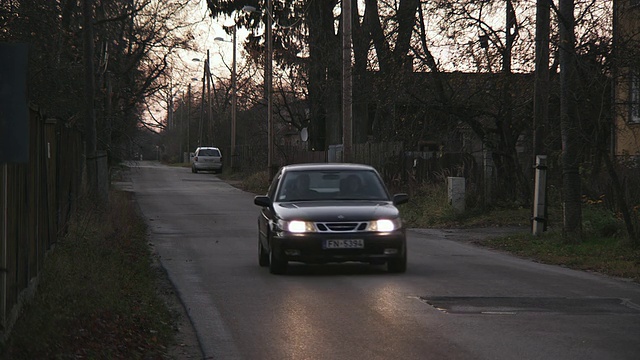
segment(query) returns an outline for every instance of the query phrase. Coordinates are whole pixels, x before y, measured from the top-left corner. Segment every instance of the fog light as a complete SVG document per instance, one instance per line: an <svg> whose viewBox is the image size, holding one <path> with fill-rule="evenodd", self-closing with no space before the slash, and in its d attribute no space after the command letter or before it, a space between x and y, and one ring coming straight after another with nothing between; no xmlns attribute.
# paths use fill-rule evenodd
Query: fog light
<svg viewBox="0 0 640 360"><path fill-rule="evenodd" d="M389 249L384 249L384 254L387 255L393 255L398 254L398 250L394 248L387 248Z"/></svg>
<svg viewBox="0 0 640 360"><path fill-rule="evenodd" d="M287 256L298 256L300 255L300 251L298 250L292 249L288 249L284 251Z"/></svg>

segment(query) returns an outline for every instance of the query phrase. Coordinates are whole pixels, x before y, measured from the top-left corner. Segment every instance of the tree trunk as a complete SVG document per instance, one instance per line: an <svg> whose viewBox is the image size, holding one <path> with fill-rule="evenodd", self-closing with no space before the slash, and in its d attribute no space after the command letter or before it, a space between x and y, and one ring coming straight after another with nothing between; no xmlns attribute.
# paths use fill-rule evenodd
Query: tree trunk
<svg viewBox="0 0 640 360"><path fill-rule="evenodd" d="M574 0L560 0L559 7L560 52L559 57L560 61L561 111L562 166L563 176L562 194L563 198L563 232L566 238L572 241L580 241L582 237L581 184L579 169L578 122L576 98L576 70L574 22Z"/></svg>
<svg viewBox="0 0 640 360"><path fill-rule="evenodd" d="M366 20L361 24L359 23L358 8L358 2L353 0L352 10L353 38L353 52L354 56L353 77L353 142L357 144L366 142L371 132L371 128L369 123L368 110L369 100L371 97L371 83L370 74L367 70L368 54L370 40L366 26ZM365 13L364 18L371 15L369 9L365 9Z"/></svg>
<svg viewBox="0 0 640 360"><path fill-rule="evenodd" d="M327 110L326 106L328 89L327 84L328 53L330 38L333 34L332 13L332 2L323 1L311 3L307 16L307 21L309 24L309 60L307 64L309 76L309 85L308 85L310 108L309 141L310 150L326 150L327 136L326 130L327 122Z"/></svg>
<svg viewBox="0 0 640 360"><path fill-rule="evenodd" d="M544 145L545 127L547 126L549 115L549 48L550 26L550 5L548 0L537 0L536 11L536 31L535 66L534 93L534 108L533 151L531 159L532 169L535 164L535 160L537 156L547 154ZM547 219L546 206L541 217ZM546 231L548 222L544 222L544 230Z"/></svg>
<svg viewBox="0 0 640 360"><path fill-rule="evenodd" d="M379 9L375 0L365 0L367 12L371 11L370 16L365 18L376 52L380 76L374 81L382 86L375 87L378 92L374 95L376 99L376 112L373 127L379 140L391 140L395 137L396 117L396 105L403 101L402 97L405 92L406 81L411 79L412 65L412 58L409 54L411 37L416 20L416 14L420 4L420 0L403 0L399 2L396 18L398 25L395 46L392 50L388 40L385 36L383 27L380 20Z"/></svg>
<svg viewBox="0 0 640 360"><path fill-rule="evenodd" d="M85 151L88 192L95 199L99 198L98 193L97 162L97 149L96 118L94 104L94 92L95 84L93 58L94 53L93 24L93 0L84 0L83 5L83 12L84 20L83 24L84 64L85 72L84 76L85 84L85 114L84 129Z"/></svg>

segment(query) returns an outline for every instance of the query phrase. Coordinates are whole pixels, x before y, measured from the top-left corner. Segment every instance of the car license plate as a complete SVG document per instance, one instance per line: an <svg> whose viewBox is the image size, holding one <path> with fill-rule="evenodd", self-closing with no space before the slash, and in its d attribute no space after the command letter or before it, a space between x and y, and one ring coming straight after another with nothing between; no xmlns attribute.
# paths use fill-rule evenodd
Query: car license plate
<svg viewBox="0 0 640 360"><path fill-rule="evenodd" d="M326 249L360 249L364 248L364 239L331 239L329 240L325 240L324 247Z"/></svg>

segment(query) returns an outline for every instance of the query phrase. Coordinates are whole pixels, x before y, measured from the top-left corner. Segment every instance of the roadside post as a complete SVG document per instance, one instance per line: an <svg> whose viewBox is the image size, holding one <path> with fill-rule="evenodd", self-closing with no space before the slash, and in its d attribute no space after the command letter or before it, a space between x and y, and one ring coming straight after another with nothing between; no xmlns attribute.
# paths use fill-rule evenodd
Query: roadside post
<svg viewBox="0 0 640 360"><path fill-rule="evenodd" d="M448 187L448 198L449 204L453 207L456 212L460 213L465 211L465 177L447 177Z"/></svg>
<svg viewBox="0 0 640 360"><path fill-rule="evenodd" d="M545 207L546 189L546 172L547 168L546 161L546 155L536 155L535 178L534 205L532 233L536 236L541 234L545 229L546 219Z"/></svg>

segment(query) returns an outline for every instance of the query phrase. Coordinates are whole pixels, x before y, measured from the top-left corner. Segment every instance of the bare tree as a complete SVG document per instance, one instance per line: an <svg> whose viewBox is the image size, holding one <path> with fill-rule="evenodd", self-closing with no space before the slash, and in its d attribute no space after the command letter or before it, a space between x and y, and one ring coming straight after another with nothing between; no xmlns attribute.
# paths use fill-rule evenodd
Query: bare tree
<svg viewBox="0 0 640 360"><path fill-rule="evenodd" d="M118 144L129 144L138 128L139 119L144 118L145 100L167 86L166 78L162 76L168 71L168 54L179 48L190 48L192 40L187 31L179 31L186 27L188 21L179 16L181 9L188 4L188 0L153 1L147 0L118 0L114 1L96 0L85 3L72 0L51 1L36 0L32 1L4 2L0 5L0 20L7 31L1 35L5 41L23 41L31 44L29 89L31 99L52 115L66 120L69 126L81 126L79 121L83 116L83 103L76 100L92 94L96 117L96 150L108 150L111 155L123 156L115 151ZM86 43L95 47L94 55L85 56L82 38L83 19L92 19L93 36ZM95 69L89 73L94 78L95 89L91 90L82 77L83 59ZM82 5L87 5L85 11L92 17L84 16Z"/></svg>

